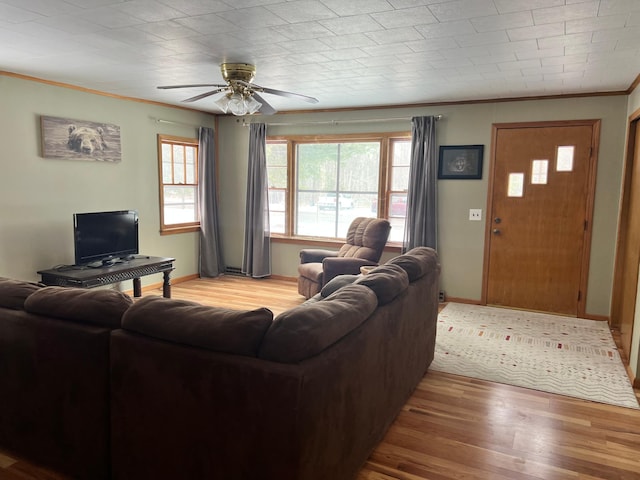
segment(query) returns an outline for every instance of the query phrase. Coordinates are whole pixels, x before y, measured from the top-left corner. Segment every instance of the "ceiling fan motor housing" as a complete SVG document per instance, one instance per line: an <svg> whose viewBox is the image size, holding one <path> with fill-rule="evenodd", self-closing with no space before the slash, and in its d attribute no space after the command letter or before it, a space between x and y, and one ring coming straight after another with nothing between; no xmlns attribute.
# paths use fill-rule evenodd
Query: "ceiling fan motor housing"
<svg viewBox="0 0 640 480"><path fill-rule="evenodd" d="M251 83L256 74L256 68L254 65L243 63L223 63L221 66L221 71L223 79L227 82L244 81L242 82Z"/></svg>

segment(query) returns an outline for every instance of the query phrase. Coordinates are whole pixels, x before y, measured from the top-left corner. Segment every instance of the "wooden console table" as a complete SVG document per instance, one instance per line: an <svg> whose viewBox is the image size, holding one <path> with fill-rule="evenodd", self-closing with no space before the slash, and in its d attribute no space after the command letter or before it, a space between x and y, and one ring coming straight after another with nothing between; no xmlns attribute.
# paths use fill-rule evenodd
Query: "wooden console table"
<svg viewBox="0 0 640 480"><path fill-rule="evenodd" d="M141 297L141 286L140 277L157 273L163 273L163 297L171 298L170 272L174 270L173 262L175 258L151 257L137 254L134 259L124 261L108 266L104 266L95 268L86 266L66 266L38 271L41 276L41 281L44 285L84 288L92 288L132 279L133 285L134 297Z"/></svg>

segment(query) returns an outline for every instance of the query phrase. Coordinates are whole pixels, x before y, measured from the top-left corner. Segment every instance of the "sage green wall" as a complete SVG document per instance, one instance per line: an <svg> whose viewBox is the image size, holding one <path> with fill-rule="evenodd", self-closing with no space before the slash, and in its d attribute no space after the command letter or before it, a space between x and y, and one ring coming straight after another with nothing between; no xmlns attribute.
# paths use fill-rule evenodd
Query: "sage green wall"
<svg viewBox="0 0 640 480"><path fill-rule="evenodd" d="M630 367L636 379L640 380L640 275L639 277L635 311L634 326L632 336L632 343L630 355ZM630 116L635 112L640 109L640 88L635 88L628 100L627 111L628 116Z"/></svg>
<svg viewBox="0 0 640 480"><path fill-rule="evenodd" d="M354 133L383 131L410 131L410 122L406 120L381 122L353 123L356 119L387 118L407 118L418 115L442 114L443 118L437 125L438 144L443 145L468 144L485 144L485 158L483 179L478 181L439 181L439 251L442 267L441 287L449 296L478 301L481 296L488 177L492 124L497 123L584 119L602 119L597 178L591 260L587 299L587 314L609 316L622 159L624 146L627 96L619 96L477 104L332 113L282 114L264 119L269 123L292 123L296 126L268 126L268 135L298 134ZM222 243L227 266L241 266L248 146L248 130L239 118L225 117L220 120L219 132L221 215L223 226ZM304 245L273 242L272 247L272 268L274 274L295 277L299 250ZM474 223L468 220L469 208L482 208L484 221Z"/></svg>
<svg viewBox="0 0 640 480"><path fill-rule="evenodd" d="M213 125L213 115L114 98L12 77L0 75L0 140L2 144L0 187L0 275L34 281L39 269L73 262L71 217L74 212L134 208L140 212L141 251L151 255L177 257L175 277L197 273L198 234L159 236L156 135L160 133L192 137L196 135L196 125ZM484 144L488 160L492 123L600 118L602 122L587 311L594 315L609 315L615 240L627 111L640 102L634 94L631 101L624 96L532 101L345 112L278 115L265 119L270 122L296 123L296 126L269 126L269 134L296 134L349 133L383 131L409 131L408 120L391 120L373 123L351 123L351 120L376 118L387 119L434 114L445 115L438 125L438 144ZM449 296L477 300L481 294L485 222L467 221L469 208L481 208L486 216L488 161L485 161L483 180L476 181L439 181L439 252L443 268L442 287ZM221 117L219 132L220 221L224 261L229 266L241 266L244 230L248 130L237 117ZM123 161L117 164L43 159L40 150L40 115L113 123L121 127ZM295 277L300 244L273 243L273 274ZM158 117L178 124L156 123ZM145 277L144 283L158 282L155 277ZM319 121L331 122L327 124L305 124Z"/></svg>
<svg viewBox="0 0 640 480"><path fill-rule="evenodd" d="M114 98L12 77L0 74L0 165L0 276L29 280L39 280L38 270L61 264L72 264L74 260L72 213L121 209L138 209L140 219L140 249L143 254L158 256L171 256L176 258L174 278L197 273L198 233L163 236L159 234L157 133L197 137L197 125L213 126L214 116L185 110ZM118 163L44 159L41 155L40 115L109 123L121 126L122 161ZM161 275L143 277L144 284L161 282ZM155 122L154 118L184 123L189 125L179 125ZM128 282L121 287L131 289Z"/></svg>

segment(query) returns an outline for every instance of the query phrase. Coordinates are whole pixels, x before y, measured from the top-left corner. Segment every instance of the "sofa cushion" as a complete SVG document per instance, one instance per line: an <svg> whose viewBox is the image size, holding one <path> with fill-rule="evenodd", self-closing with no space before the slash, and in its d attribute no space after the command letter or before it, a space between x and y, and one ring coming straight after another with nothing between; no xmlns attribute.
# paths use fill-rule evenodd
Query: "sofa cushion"
<svg viewBox="0 0 640 480"><path fill-rule="evenodd" d="M51 286L36 291L27 298L24 305L25 310L31 313L84 323L114 328L120 328L122 315L133 303L132 299L124 293L111 289L89 290L74 288Z"/></svg>
<svg viewBox="0 0 640 480"><path fill-rule="evenodd" d="M339 289L354 282L360 275L338 275L329 281L321 290L321 295L324 299L329 296Z"/></svg>
<svg viewBox="0 0 640 480"><path fill-rule="evenodd" d="M374 291L378 299L378 304L383 305L389 303L408 287L409 282L407 274L402 268L396 265L384 264L373 269L369 274L360 276L354 283L359 285L363 285L368 287Z"/></svg>
<svg viewBox="0 0 640 480"><path fill-rule="evenodd" d="M328 297L320 301L295 307L279 315L274 321L265 336L259 352L259 357L269 360L285 363L295 363L314 356L338 341L365 321L377 307L377 298L371 289L360 285L346 285Z"/></svg>
<svg viewBox="0 0 640 480"><path fill-rule="evenodd" d="M0 307L14 309L23 309L25 300L27 297L36 291L44 287L44 285L35 283L11 279L0 277Z"/></svg>
<svg viewBox="0 0 640 480"><path fill-rule="evenodd" d="M417 247L404 254L393 258L388 261L387 264L397 265L407 272L410 283L422 277L426 274L438 268L437 254L432 248L424 247Z"/></svg>
<svg viewBox="0 0 640 480"><path fill-rule="evenodd" d="M191 301L168 299L161 297L148 296L143 298L127 311L123 319L123 328L152 337L164 340L220 352L251 356L255 356L263 337L273 320L273 313L266 308L245 311L202 305Z"/></svg>

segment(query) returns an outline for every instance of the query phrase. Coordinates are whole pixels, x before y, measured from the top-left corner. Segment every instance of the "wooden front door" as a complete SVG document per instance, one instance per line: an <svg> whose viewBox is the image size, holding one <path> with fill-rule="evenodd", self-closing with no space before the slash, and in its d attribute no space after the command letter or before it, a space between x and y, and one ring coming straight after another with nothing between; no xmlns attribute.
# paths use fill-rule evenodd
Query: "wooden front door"
<svg viewBox="0 0 640 480"><path fill-rule="evenodd" d="M485 258L485 298L487 304L496 305L577 316L583 316L589 253L598 129L599 121L494 125L492 152L492 172L487 223L487 246Z"/></svg>

